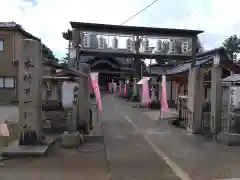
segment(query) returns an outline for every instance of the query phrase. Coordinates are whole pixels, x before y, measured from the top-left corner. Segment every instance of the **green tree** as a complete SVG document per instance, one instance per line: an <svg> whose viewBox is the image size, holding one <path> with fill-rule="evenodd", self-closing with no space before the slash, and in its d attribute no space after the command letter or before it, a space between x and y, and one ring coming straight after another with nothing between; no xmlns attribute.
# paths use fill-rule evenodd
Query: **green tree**
<svg viewBox="0 0 240 180"><path fill-rule="evenodd" d="M65 67L68 67L69 53L65 53L65 56L61 59L63 60L59 61L59 64Z"/></svg>
<svg viewBox="0 0 240 180"><path fill-rule="evenodd" d="M72 40L72 31L68 29L67 31L62 33L63 38L67 40Z"/></svg>
<svg viewBox="0 0 240 180"><path fill-rule="evenodd" d="M197 42L196 49L196 53L200 53L204 51L204 49L203 45L198 36L197 37Z"/></svg>
<svg viewBox="0 0 240 180"><path fill-rule="evenodd" d="M225 48L228 55L231 60L235 61L237 60L236 58L238 53L239 53L240 48L239 44L240 46L240 39L236 36L238 35L233 35L231 36L225 40L224 39L223 46Z"/></svg>
<svg viewBox="0 0 240 180"><path fill-rule="evenodd" d="M57 63L58 63L59 60L57 59L53 53L53 51L48 47L44 44L42 44L42 52L43 58L53 61Z"/></svg>

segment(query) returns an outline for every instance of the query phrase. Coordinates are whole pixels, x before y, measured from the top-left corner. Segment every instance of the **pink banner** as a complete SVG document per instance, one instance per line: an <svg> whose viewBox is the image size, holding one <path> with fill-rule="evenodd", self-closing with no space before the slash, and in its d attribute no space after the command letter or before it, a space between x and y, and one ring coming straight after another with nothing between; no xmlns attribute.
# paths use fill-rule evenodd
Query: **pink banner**
<svg viewBox="0 0 240 180"><path fill-rule="evenodd" d="M91 78L92 84L94 91L96 99L96 104L97 102L99 112L102 112L102 105L100 91L98 83L98 73L91 73Z"/></svg>
<svg viewBox="0 0 240 180"><path fill-rule="evenodd" d="M115 96L116 94L117 86L115 82L113 82L113 89Z"/></svg>
<svg viewBox="0 0 240 180"><path fill-rule="evenodd" d="M89 83L89 91L91 95L93 92L93 88L92 83Z"/></svg>
<svg viewBox="0 0 240 180"><path fill-rule="evenodd" d="M149 105L150 103L150 98L149 89L148 78L144 78L142 85L142 100L144 104Z"/></svg>
<svg viewBox="0 0 240 180"><path fill-rule="evenodd" d="M164 112L168 112L169 111L168 106L167 100L166 87L166 76L162 75L162 92L161 103L161 107L162 107Z"/></svg>
<svg viewBox="0 0 240 180"><path fill-rule="evenodd" d="M108 83L109 92L112 93L112 88L111 83Z"/></svg>
<svg viewBox="0 0 240 180"><path fill-rule="evenodd" d="M124 96L127 97L127 84L124 84Z"/></svg>
<svg viewBox="0 0 240 180"><path fill-rule="evenodd" d="M119 87L118 85L119 89L119 96L123 95L122 94L122 84L120 80L119 83Z"/></svg>

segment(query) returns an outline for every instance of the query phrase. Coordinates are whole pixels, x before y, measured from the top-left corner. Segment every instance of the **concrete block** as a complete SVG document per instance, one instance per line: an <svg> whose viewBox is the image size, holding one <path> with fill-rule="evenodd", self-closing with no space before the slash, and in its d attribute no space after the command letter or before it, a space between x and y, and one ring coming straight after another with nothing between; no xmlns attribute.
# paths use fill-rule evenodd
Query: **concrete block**
<svg viewBox="0 0 240 180"><path fill-rule="evenodd" d="M221 142L225 145L230 146L236 145L240 145L240 134L233 133L227 134L229 133L219 133L217 137L217 140Z"/></svg>
<svg viewBox="0 0 240 180"><path fill-rule="evenodd" d="M72 133L68 132L64 132L61 136L61 147L66 148L76 148L81 144L82 140L82 135L78 132L74 132Z"/></svg>

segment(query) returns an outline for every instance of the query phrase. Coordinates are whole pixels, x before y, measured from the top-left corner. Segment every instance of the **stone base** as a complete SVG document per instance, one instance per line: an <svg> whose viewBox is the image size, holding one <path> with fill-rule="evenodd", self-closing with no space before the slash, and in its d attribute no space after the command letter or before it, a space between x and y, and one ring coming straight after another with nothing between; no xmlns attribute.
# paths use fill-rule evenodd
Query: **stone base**
<svg viewBox="0 0 240 180"><path fill-rule="evenodd" d="M53 139L52 143L45 145L19 145L18 141L16 141L12 143L7 147L3 148L2 152L1 152L3 157L15 157L32 156L45 156L47 152L54 143L55 142Z"/></svg>
<svg viewBox="0 0 240 180"><path fill-rule="evenodd" d="M186 129L187 133L194 135L200 135L201 134L201 130L199 129L200 130L195 130L191 128L187 127Z"/></svg>
<svg viewBox="0 0 240 180"><path fill-rule="evenodd" d="M217 140L222 142L224 145L231 146L236 145L240 145L240 134L236 134L232 133L231 134L225 133L219 133L217 137Z"/></svg>
<svg viewBox="0 0 240 180"><path fill-rule="evenodd" d="M82 138L83 139L81 134L78 132L68 133L70 132L64 132L61 136L61 147L66 148L76 148L80 146L82 142Z"/></svg>
<svg viewBox="0 0 240 180"><path fill-rule="evenodd" d="M144 103L140 103L139 106L139 108L148 108L150 106L148 104Z"/></svg>

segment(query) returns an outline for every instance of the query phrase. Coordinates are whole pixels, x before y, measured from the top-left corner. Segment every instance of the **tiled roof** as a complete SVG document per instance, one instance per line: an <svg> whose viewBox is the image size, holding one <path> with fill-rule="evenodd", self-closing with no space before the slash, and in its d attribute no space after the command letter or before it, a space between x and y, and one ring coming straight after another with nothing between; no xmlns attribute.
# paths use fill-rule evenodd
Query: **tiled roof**
<svg viewBox="0 0 240 180"><path fill-rule="evenodd" d="M197 54L196 62L196 66L200 66L206 64L212 63L213 61L213 57L217 54L218 54L223 57L224 61L230 61L227 56L225 49L222 47L214 49L213 50L207 51L206 52ZM173 68L166 72L167 75L171 75L185 72L189 70L191 66L191 62L187 62L189 63L182 64L178 66Z"/></svg>
<svg viewBox="0 0 240 180"><path fill-rule="evenodd" d="M234 74L232 75L227 77L221 80L224 82L240 82L240 74Z"/></svg>
<svg viewBox="0 0 240 180"><path fill-rule="evenodd" d="M14 22L0 22L0 28L13 28L19 26L19 25Z"/></svg>
<svg viewBox="0 0 240 180"><path fill-rule="evenodd" d="M186 63L178 66L166 72L166 74L170 75L172 74L176 74L188 71L189 70L191 66L191 62L187 63ZM208 62L212 61L213 57L210 56L210 57L205 58L200 60L200 59L196 61L196 66L200 66L207 63Z"/></svg>
<svg viewBox="0 0 240 180"><path fill-rule="evenodd" d="M22 34L28 38L33 39L39 41L40 41L40 39L34 36L28 32L23 29L22 26L14 22L0 22L0 30L12 30L21 32Z"/></svg>

